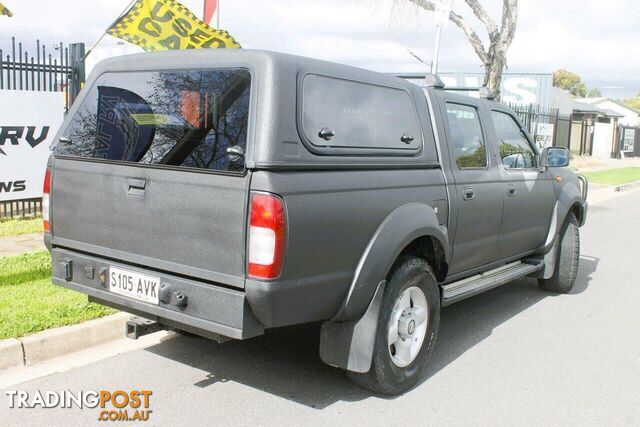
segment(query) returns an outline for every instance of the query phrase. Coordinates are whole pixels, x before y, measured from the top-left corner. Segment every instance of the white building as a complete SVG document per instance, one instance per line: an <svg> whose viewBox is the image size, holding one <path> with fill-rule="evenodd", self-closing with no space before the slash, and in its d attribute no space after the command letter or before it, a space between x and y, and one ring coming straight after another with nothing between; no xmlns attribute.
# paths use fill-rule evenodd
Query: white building
<svg viewBox="0 0 640 427"><path fill-rule="evenodd" d="M551 93L550 106L560 111L558 123L569 122L569 142L567 146L574 155L590 155L604 158L626 156L633 156L640 157L640 110L632 108L618 101L607 98L578 98L572 95L567 91L553 86Z"/></svg>
<svg viewBox="0 0 640 427"><path fill-rule="evenodd" d="M619 124L627 126L640 126L640 110L635 109L628 106L619 101L614 100L607 98L584 98L579 101L591 104L603 110L611 110L623 116L619 118Z"/></svg>

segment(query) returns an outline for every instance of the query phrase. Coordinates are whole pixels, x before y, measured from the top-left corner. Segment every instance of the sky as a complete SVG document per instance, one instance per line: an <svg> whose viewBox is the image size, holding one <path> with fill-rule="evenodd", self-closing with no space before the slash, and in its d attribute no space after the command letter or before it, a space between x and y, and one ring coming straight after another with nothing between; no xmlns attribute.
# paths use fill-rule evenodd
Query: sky
<svg viewBox="0 0 640 427"><path fill-rule="evenodd" d="M422 72L428 69L434 50L435 30L430 13L402 0L220 0L220 26L227 30L246 48L271 50L318 58L385 72ZM578 73L590 88L599 87L604 95L619 98L632 97L640 91L640 0L520 0L518 25L515 38L507 56L508 72L526 72L547 73L562 68ZM0 17L0 47L6 52L12 36L33 51L36 37L49 47L58 42L85 42L88 48L96 43L110 24L129 4L131 0L1 0L14 14L13 18ZM452 24L443 29L439 71L444 72L482 72L481 65L461 30ZM454 10L465 17L486 44L486 32L482 24L477 21L463 0L455 0ZM118 39L106 35L98 45L94 60L115 49L136 52L137 47L118 45ZM502 0L481 0L496 22L500 23ZM199 16L202 12L202 0L185 0L181 2ZM409 51L421 58L425 64L414 58Z"/></svg>

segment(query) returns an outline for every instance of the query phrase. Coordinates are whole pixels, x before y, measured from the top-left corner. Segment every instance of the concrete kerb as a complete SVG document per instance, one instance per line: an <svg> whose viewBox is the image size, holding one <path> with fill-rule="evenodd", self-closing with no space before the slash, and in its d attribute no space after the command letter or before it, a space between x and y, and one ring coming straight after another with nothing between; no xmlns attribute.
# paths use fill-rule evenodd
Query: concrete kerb
<svg viewBox="0 0 640 427"><path fill-rule="evenodd" d="M591 204L598 204L620 196L626 193L626 192L635 191L640 189L640 181L635 181L635 182L627 184L615 186L609 186L596 190L590 191L587 197L587 201Z"/></svg>
<svg viewBox="0 0 640 427"><path fill-rule="evenodd" d="M2 340L0 342L0 369L2 369L20 366L24 365L24 355L21 341L14 338Z"/></svg>
<svg viewBox="0 0 640 427"><path fill-rule="evenodd" d="M110 341L120 338L124 335L126 321L132 316L127 313L122 312L109 316L84 322L79 324L55 328L17 339L13 338L0 341L0 369L26 365L29 366L57 357L82 350Z"/></svg>

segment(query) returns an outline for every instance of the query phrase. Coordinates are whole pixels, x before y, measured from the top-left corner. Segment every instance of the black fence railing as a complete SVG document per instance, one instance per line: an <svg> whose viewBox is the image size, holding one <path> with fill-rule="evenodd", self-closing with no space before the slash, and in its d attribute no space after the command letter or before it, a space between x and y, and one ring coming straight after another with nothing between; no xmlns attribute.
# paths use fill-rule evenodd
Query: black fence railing
<svg viewBox="0 0 640 427"><path fill-rule="evenodd" d="M563 117L559 114L559 110L554 108L545 108L539 105L508 105L516 113L523 124L533 137L535 142L541 147L548 146L558 146L569 147L569 125L570 121L568 117Z"/></svg>
<svg viewBox="0 0 640 427"><path fill-rule="evenodd" d="M10 218L31 217L42 215L42 198L34 198L32 199L28 199L8 201L0 201L0 219Z"/></svg>
<svg viewBox="0 0 640 427"><path fill-rule="evenodd" d="M31 49L26 49L26 45L12 37L8 49L0 49L0 90L13 90L55 92L63 92L65 96L65 112L70 108L84 81L85 72L84 67L85 51L83 43L70 44L66 47L62 42L52 45L46 45L36 39L35 46L35 52ZM35 198L12 201L0 201L0 218L28 217L42 214L42 198Z"/></svg>
<svg viewBox="0 0 640 427"><path fill-rule="evenodd" d="M41 44L39 40L36 41L36 50L35 55L29 53L23 46L22 42L16 43L15 37L12 37L9 52L0 49L0 89L62 92L68 88L72 72L72 67L69 61L69 49L61 43L54 45L54 52L47 52L46 46Z"/></svg>

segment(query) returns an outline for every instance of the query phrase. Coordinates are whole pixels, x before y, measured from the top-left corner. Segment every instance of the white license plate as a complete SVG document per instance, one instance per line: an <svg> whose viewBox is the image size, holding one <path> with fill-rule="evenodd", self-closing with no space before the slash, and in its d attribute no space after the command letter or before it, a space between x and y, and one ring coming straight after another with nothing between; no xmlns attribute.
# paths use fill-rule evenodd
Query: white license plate
<svg viewBox="0 0 640 427"><path fill-rule="evenodd" d="M109 277L109 288L111 292L142 301L155 304L159 304L158 292L159 294L160 281L160 277L150 276L122 269L111 265Z"/></svg>

